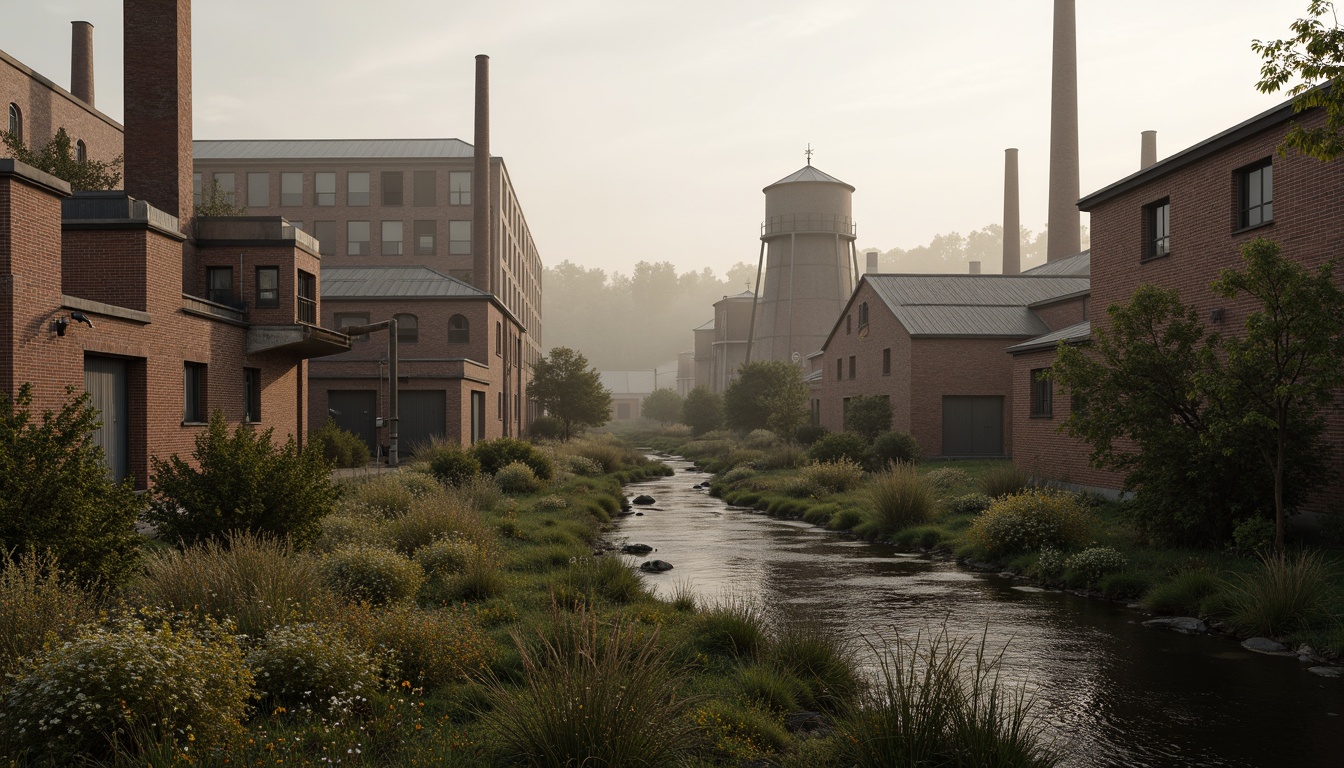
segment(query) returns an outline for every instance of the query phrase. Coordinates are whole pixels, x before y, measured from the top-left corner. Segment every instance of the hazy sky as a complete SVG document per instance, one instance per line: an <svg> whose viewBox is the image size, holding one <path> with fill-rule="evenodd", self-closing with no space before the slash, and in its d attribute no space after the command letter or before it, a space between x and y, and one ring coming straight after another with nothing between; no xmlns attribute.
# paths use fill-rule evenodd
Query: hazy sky
<svg viewBox="0 0 1344 768"><path fill-rule="evenodd" d="M1020 147L1022 224L1038 231L1046 218L1052 0L964 0L958 3L903 0L492 0L471 3L454 0L199 0L193 9L195 128L197 138L472 137L473 55L492 56L492 151L504 158L545 264L569 261L628 273L637 260L670 261L684 270L756 261L764 202L760 189L800 168L810 142L815 166L855 186L854 211L861 247L913 247L942 232L971 230L1001 219L1003 148ZM1157 129L1160 158L1193 144L1282 101L1255 91L1259 62L1250 49L1251 39L1283 37L1308 0L1078 0L1081 190L1088 193L1137 170L1140 131ZM96 96L99 109L121 120L121 3L113 0L1 0L0 48L68 87L70 20L85 19L95 25Z"/></svg>

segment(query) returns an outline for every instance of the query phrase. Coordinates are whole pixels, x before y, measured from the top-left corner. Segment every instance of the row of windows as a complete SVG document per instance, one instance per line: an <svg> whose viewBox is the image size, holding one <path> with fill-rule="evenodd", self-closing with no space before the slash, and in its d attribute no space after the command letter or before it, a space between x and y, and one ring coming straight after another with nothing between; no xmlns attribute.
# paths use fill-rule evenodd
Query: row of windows
<svg viewBox="0 0 1344 768"><path fill-rule="evenodd" d="M403 313L394 315L397 322L397 338L398 344L418 343L418 319L416 315ZM464 315L456 314L448 320L448 343L457 344L470 343L470 322ZM369 313L336 313L334 318L336 327L339 331L352 326L368 325L370 321ZM353 341L364 342L369 340L369 336L365 334L352 338Z"/></svg>
<svg viewBox="0 0 1344 768"><path fill-rule="evenodd" d="M22 144L24 138L23 114L21 109L16 103L10 103L8 109L8 125L7 132L12 135ZM87 161L87 146L82 139L77 139L74 144L75 161L82 163Z"/></svg>
<svg viewBox="0 0 1344 768"><path fill-rule="evenodd" d="M208 392L208 367L205 363L185 362L183 384L183 424L200 424L208 422L209 415ZM260 369L252 368L243 368L243 402L244 408L243 421L251 423L260 422L262 417L261 408L262 379Z"/></svg>
<svg viewBox="0 0 1344 768"><path fill-rule="evenodd" d="M411 253L417 256L438 256L438 220L416 220L411 223ZM405 237L406 229L404 221L380 221L379 226L380 255L397 256L407 254ZM347 221L345 255L371 255L372 221ZM448 221L448 253L454 255L470 255L472 251L472 221ZM314 221L310 233L318 241L320 255L335 255L338 251L338 221ZM290 220L290 224L303 231L310 231L302 220Z"/></svg>
<svg viewBox="0 0 1344 768"><path fill-rule="evenodd" d="M431 207L440 205L437 184L437 170L412 171L411 206ZM271 172L246 172L245 177L245 206L250 207L271 207L272 177ZM305 172L279 172L279 207L305 206ZM401 171L385 171L379 173L380 204L384 206L402 206L406 204L405 173ZM337 205L337 172L313 172L310 204L321 207ZM346 206L368 206L370 201L371 172L345 172L345 202ZM449 175L448 205L471 205L471 171L451 171ZM237 203L237 174L233 172L216 172L211 175L212 190L217 188L220 195L231 204ZM206 195L202 173L194 173L193 190L195 204L202 203Z"/></svg>
<svg viewBox="0 0 1344 768"><path fill-rule="evenodd" d="M1266 159L1236 171L1236 212L1235 229L1243 229L1260 226L1273 221L1273 172L1272 159ZM1144 237L1143 259L1153 259L1171 255L1171 206L1169 198L1164 198L1145 206L1143 223Z"/></svg>
<svg viewBox="0 0 1344 768"><path fill-rule="evenodd" d="M892 366L892 357L890 348L884 348L882 351L882 375L886 376L891 374ZM857 363L856 356L852 355L848 357L848 379L855 379L857 375ZM836 379L841 381L844 377L845 365L845 360L842 358L836 360ZM862 305L866 308L866 304Z"/></svg>
<svg viewBox="0 0 1344 768"><path fill-rule="evenodd" d="M241 298L234 293L234 276L233 267L207 267L206 274L206 297L209 301L230 306L238 306L242 304ZM276 266L258 266L255 270L254 306L258 308L275 308L280 306L280 268ZM315 275L299 270L296 288L296 297L298 320L303 323L316 324L317 280Z"/></svg>

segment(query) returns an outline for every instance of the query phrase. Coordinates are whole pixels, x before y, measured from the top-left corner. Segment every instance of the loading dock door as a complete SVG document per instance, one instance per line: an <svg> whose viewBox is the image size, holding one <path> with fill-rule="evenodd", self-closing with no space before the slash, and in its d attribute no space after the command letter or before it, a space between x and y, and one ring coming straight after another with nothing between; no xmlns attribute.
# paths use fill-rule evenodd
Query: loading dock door
<svg viewBox="0 0 1344 768"><path fill-rule="evenodd" d="M944 396L943 401L943 456L1003 456L1003 396Z"/></svg>
<svg viewBox="0 0 1344 768"><path fill-rule="evenodd" d="M85 359L85 387L90 396L90 405L99 411L102 424L92 435L93 442L103 449L105 461L109 468L109 477L115 481L123 480L128 473L129 435L128 428L127 365L125 360L87 355Z"/></svg>
<svg viewBox="0 0 1344 768"><path fill-rule="evenodd" d="M427 446L433 438L441 439L445 438L446 404L446 390L400 390L399 395L399 452L403 455L413 455L417 449Z"/></svg>
<svg viewBox="0 0 1344 768"><path fill-rule="evenodd" d="M330 414L340 428L354 433L360 436L372 455L377 441L376 422L376 394L374 390L333 390L328 392L328 405Z"/></svg>

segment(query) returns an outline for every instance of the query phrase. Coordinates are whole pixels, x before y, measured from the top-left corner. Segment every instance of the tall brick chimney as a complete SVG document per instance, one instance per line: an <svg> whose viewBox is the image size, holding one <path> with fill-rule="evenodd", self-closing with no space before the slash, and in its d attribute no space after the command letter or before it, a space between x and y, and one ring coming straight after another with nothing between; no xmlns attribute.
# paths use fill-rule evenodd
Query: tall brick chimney
<svg viewBox="0 0 1344 768"><path fill-rule="evenodd" d="M880 251L874 250L866 252L866 266L865 273L870 274L874 274L879 272L879 264L878 260L880 255Z"/></svg>
<svg viewBox="0 0 1344 768"><path fill-rule="evenodd" d="M94 70L93 47L93 25L86 21L72 21L71 76L71 93L91 107L94 106Z"/></svg>
<svg viewBox="0 0 1344 768"><path fill-rule="evenodd" d="M1081 222L1077 202L1080 196L1076 35L1075 7L1074 0L1054 0L1054 10L1048 222L1047 262L1072 256L1081 252Z"/></svg>
<svg viewBox="0 0 1344 768"><path fill-rule="evenodd" d="M126 193L178 218L180 227L187 231L192 213L192 96L190 0L123 0L124 42L124 172Z"/></svg>
<svg viewBox="0 0 1344 768"><path fill-rule="evenodd" d="M476 56L474 164L472 200L473 204L473 283L481 290L491 293L493 275L492 256L491 201L489 129L489 56L482 54Z"/></svg>
<svg viewBox="0 0 1344 768"><path fill-rule="evenodd" d="M1141 156L1140 169L1146 168L1156 163L1157 157L1156 130L1146 130L1141 133Z"/></svg>
<svg viewBox="0 0 1344 768"><path fill-rule="evenodd" d="M1009 275L1021 274L1020 214L1019 195L1018 149L1009 147L1005 152L1004 197L1004 207L1002 227L1002 274Z"/></svg>

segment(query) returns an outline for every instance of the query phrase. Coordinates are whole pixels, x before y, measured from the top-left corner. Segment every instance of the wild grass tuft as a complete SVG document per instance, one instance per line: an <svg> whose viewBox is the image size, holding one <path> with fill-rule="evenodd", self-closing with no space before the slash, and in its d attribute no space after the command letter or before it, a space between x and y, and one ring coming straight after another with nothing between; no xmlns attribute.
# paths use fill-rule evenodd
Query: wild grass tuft
<svg viewBox="0 0 1344 768"><path fill-rule="evenodd" d="M874 523L879 533L888 534L931 522L936 514L938 502L936 489L924 477L919 474L912 463L898 463L890 466L888 470L876 473L867 487L870 497L869 520Z"/></svg>
<svg viewBox="0 0 1344 768"><path fill-rule="evenodd" d="M644 587L640 576L632 567L632 561L624 556L587 556L576 558L562 574L556 588L557 597L566 605L593 607L599 601L617 604L625 604L635 601L644 594Z"/></svg>
<svg viewBox="0 0 1344 768"><path fill-rule="evenodd" d="M741 658L753 658L759 655L767 641L767 623L760 605L756 600L744 595L728 594L704 610L697 618L695 644L704 652Z"/></svg>
<svg viewBox="0 0 1344 768"><path fill-rule="evenodd" d="M767 645L766 657L801 681L805 689L800 695L800 703L810 709L832 712L854 705L864 687L853 643L843 635L814 619L785 623Z"/></svg>
<svg viewBox="0 0 1344 768"><path fill-rule="evenodd" d="M384 528L395 549L406 555L412 555L418 550L444 538L458 538L477 543L490 541L494 538L478 513L452 494L437 494L416 501L409 511L388 521Z"/></svg>
<svg viewBox="0 0 1344 768"><path fill-rule="evenodd" d="M1005 462L995 464L983 473L981 480L981 487L984 494L992 499L1019 493L1027 487L1029 478L1026 472L1010 462Z"/></svg>
<svg viewBox="0 0 1344 768"><path fill-rule="evenodd" d="M1320 552L1300 551L1292 554L1261 555L1262 568L1248 575L1235 574L1227 584L1226 603L1232 624L1242 631L1275 637L1339 622L1337 610L1341 599L1335 590L1333 567Z"/></svg>
<svg viewBox="0 0 1344 768"><path fill-rule="evenodd" d="M59 570L57 559L54 555L29 552L14 560L6 552L0 562L0 675L15 671L20 660L40 651L49 633L58 640L69 639L80 626L95 619L97 615L96 601Z"/></svg>
<svg viewBox="0 0 1344 768"><path fill-rule="evenodd" d="M1208 598L1223 589L1224 581L1211 571L1200 569L1186 569L1178 572L1170 578L1152 587L1144 597L1143 602L1145 608L1157 614L1199 616L1204 614L1204 604Z"/></svg>

